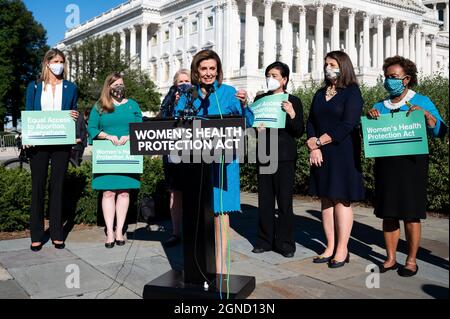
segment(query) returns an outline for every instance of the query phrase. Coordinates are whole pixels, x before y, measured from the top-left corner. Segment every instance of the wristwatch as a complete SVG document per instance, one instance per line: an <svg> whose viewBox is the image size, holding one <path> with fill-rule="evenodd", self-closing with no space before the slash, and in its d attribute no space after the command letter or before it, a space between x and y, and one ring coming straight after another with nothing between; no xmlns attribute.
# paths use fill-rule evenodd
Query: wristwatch
<svg viewBox="0 0 450 319"><path fill-rule="evenodd" d="M320 148L322 145L322 144L319 137L318 139L317 137L316 141L316 145Z"/></svg>

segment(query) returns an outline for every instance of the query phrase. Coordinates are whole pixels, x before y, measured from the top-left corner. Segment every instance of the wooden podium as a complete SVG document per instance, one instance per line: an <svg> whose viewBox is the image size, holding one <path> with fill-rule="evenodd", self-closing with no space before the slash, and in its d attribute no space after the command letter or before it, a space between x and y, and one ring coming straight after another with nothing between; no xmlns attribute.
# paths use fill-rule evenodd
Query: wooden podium
<svg viewBox="0 0 450 319"><path fill-rule="evenodd" d="M171 270L148 283L144 286L143 299L212 299L227 298L227 287L229 287L228 293L229 299L242 299L248 297L255 288L255 278L250 276L230 275L220 275L215 273L215 243L213 202L212 169L211 165L202 161L201 163L179 163L182 167L183 219L183 239L184 271ZM160 130L169 128L192 128L192 121L188 121L170 118L172 119L151 119L143 123L138 123L131 124L130 131L131 151L132 155L149 154L135 148L138 142L132 134L137 129L156 129ZM244 121L242 117L228 117L223 119L201 120L201 127L221 127L241 126ZM159 156L168 154L160 151ZM151 154L156 155L152 150Z"/></svg>

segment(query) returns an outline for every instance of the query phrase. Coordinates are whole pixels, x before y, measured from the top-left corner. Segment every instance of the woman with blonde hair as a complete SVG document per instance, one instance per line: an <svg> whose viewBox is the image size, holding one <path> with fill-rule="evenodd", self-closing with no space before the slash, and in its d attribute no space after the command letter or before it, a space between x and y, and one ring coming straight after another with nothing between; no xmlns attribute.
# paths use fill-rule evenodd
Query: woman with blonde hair
<svg viewBox="0 0 450 319"><path fill-rule="evenodd" d="M166 247L172 247L181 243L182 206L181 179L181 166L173 162L173 156L164 156L163 161L165 180L167 186L170 193L170 209L172 224L172 235L162 244ZM176 106L180 97L180 91L183 86L190 86L191 80L190 70L186 69L181 69L174 74L173 85L161 104L160 117L168 117L172 116L174 107ZM171 91L175 91L174 95Z"/></svg>
<svg viewBox="0 0 450 319"><path fill-rule="evenodd" d="M48 166L50 161L51 171L49 204L50 226L50 237L55 248L60 249L65 248L62 217L62 207L64 176L66 172L71 151L71 145L54 145L50 146L23 146L28 148L27 153L30 158L32 179L32 197L30 223L31 251L40 251L43 245L44 229L44 208L45 190L47 179ZM26 111L71 111L72 118L76 121L78 117L77 106L78 95L76 85L69 81L65 80L65 58L64 53L57 49L51 49L45 54L42 64L42 70L40 79L29 84L26 91Z"/></svg>
<svg viewBox="0 0 450 319"><path fill-rule="evenodd" d="M92 139L104 140L108 140L116 146L126 144L129 139L129 123L142 122L142 113L136 101L125 98L125 87L122 75L116 73L108 76L105 81L99 101L93 107L89 117L88 126L89 139L92 144ZM125 243L123 235L123 230L129 205L129 197L130 189L136 189L140 188L140 174L94 174L92 185L93 189L103 190L102 207L107 233L106 248L113 248L115 244L122 247ZM116 217L116 228L114 233L114 220Z"/></svg>

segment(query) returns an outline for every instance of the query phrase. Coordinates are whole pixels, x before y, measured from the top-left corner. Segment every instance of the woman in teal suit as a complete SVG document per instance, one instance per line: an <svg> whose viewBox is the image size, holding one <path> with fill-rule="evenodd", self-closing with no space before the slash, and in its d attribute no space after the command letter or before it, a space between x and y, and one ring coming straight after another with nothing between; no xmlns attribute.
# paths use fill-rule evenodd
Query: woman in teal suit
<svg viewBox="0 0 450 319"><path fill-rule="evenodd" d="M32 197L30 223L31 251L40 251L43 245L44 229L44 205L48 168L50 162L51 171L49 204L50 230L50 237L55 248L60 249L65 248L62 215L62 207L64 178L68 164L72 145L54 145L32 146L24 145L30 158L32 181ZM29 84L26 91L26 111L71 111L72 118L76 121L78 117L77 106L78 95L76 85L69 81L65 80L65 56L59 49L51 49L45 54L42 64L41 78Z"/></svg>
<svg viewBox="0 0 450 319"><path fill-rule="evenodd" d="M245 116L247 122L247 126L253 124L253 113L245 106L247 98L247 93L242 90L238 91L234 88L228 85L222 83L223 77L222 65L219 57L213 50L204 50L197 53L194 57L191 66L191 83L196 86L198 93L198 98L194 100L193 107L198 111L197 116L221 115L232 114ZM212 178L213 190L213 205L215 216L216 264L216 273L219 274L227 273L226 261L228 241L227 236L229 225L229 213L237 212L241 212L240 201L240 192L239 165L236 159L235 161L222 165L216 162L213 166ZM187 102L186 97L182 95L174 111L174 115L177 116L184 110Z"/></svg>
<svg viewBox="0 0 450 319"><path fill-rule="evenodd" d="M110 140L114 145L124 145L129 139L129 123L142 122L142 114L138 104L134 100L125 98L125 89L123 78L120 74L112 74L107 77L104 84L100 99L92 109L88 123L88 130L90 141L93 139ZM103 190L102 205L103 213L107 230L107 239L105 245L106 248L113 248L115 243L120 246L125 244L123 233L123 229L129 205L129 193L130 189L140 189L140 174L94 174L92 185L93 189ZM115 216L117 218L115 234L113 229Z"/></svg>

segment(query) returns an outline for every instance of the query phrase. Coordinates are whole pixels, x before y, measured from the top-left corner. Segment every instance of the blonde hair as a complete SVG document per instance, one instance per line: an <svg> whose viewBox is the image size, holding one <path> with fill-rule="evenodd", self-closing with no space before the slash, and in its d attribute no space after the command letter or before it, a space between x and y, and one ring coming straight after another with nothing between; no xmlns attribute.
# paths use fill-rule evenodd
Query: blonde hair
<svg viewBox="0 0 450 319"><path fill-rule="evenodd" d="M42 62L42 68L40 80L44 83L47 84L49 80L51 70L48 67L48 65L52 59L56 56L60 56L64 61L64 70L62 74L63 79L65 79L65 75L67 74L66 70L67 66L65 62L66 62L66 59L64 53L58 49L54 48L46 52ZM46 85L44 85L43 89L45 92L46 88Z"/></svg>
<svg viewBox="0 0 450 319"><path fill-rule="evenodd" d="M175 73L173 80L173 85L175 85L176 87L178 80L179 76L183 74L188 76L190 80L191 75L190 70L186 69L182 68L184 69L181 69Z"/></svg>
<svg viewBox="0 0 450 319"><path fill-rule="evenodd" d="M120 79L124 79L122 75L118 73L115 73L110 75L105 79L100 98L98 102L99 110L100 114L102 112L114 112L114 106L110 92L111 90L110 86L115 82Z"/></svg>

